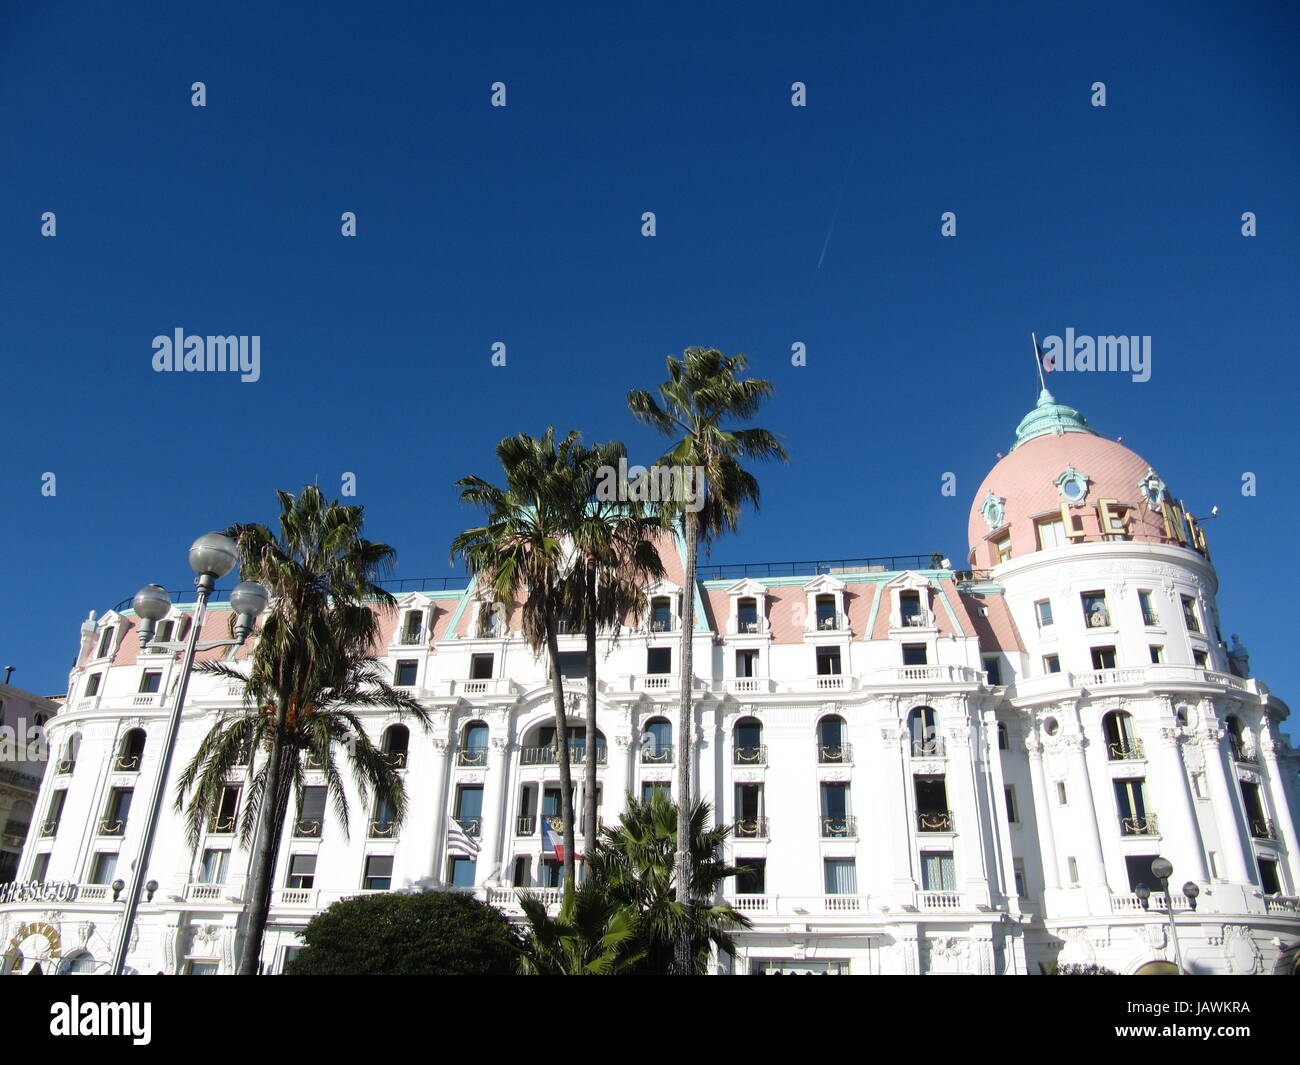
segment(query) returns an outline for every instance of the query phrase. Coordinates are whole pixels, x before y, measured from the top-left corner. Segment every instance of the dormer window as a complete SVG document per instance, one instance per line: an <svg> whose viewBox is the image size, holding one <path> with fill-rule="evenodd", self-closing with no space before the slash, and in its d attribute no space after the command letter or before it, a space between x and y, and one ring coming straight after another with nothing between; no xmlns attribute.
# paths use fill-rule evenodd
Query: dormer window
<svg viewBox="0 0 1300 1065"><path fill-rule="evenodd" d="M108 656L111 651L115 629L112 627L107 627L103 632L98 649L96 653L96 658L102 658Z"/></svg>
<svg viewBox="0 0 1300 1065"><path fill-rule="evenodd" d="M677 631L680 625L682 589L670 582L660 579L644 590L646 598L640 624L651 634L667 633Z"/></svg>
<svg viewBox="0 0 1300 1065"><path fill-rule="evenodd" d="M996 565L1012 559L1012 549L1010 533L1008 532L992 540L991 545L992 562Z"/></svg>
<svg viewBox="0 0 1300 1065"><path fill-rule="evenodd" d="M401 635L401 644L406 645L420 645L423 641L423 612L418 610L409 610L404 614Z"/></svg>
<svg viewBox="0 0 1300 1065"><path fill-rule="evenodd" d="M737 604L737 624L739 633L754 633L758 631L758 609L757 600L752 597L740 598Z"/></svg>
<svg viewBox="0 0 1300 1065"><path fill-rule="evenodd" d="M756 581L747 578L738 582L727 589L730 603L727 632L739 635L754 635L767 633L768 627L766 617L767 589Z"/></svg>
<svg viewBox="0 0 1300 1065"><path fill-rule="evenodd" d="M820 631L834 630L839 628L835 596L830 594L821 594L816 596L815 605L816 629Z"/></svg>
<svg viewBox="0 0 1300 1065"><path fill-rule="evenodd" d="M1066 536L1064 522L1059 518L1036 522L1036 527L1039 550L1046 550L1066 546L1069 542Z"/></svg>
<svg viewBox="0 0 1300 1065"><path fill-rule="evenodd" d="M806 597L806 632L811 634L848 631L848 624L845 614L845 584L833 576L822 574L804 586Z"/></svg>
<svg viewBox="0 0 1300 1065"><path fill-rule="evenodd" d="M667 596L656 596L651 599L651 632L669 632L673 630L673 615L671 598Z"/></svg>
<svg viewBox="0 0 1300 1065"><path fill-rule="evenodd" d="M900 591L899 602L900 619L904 627L918 627L925 625L926 619L922 611L919 593L917 590Z"/></svg>

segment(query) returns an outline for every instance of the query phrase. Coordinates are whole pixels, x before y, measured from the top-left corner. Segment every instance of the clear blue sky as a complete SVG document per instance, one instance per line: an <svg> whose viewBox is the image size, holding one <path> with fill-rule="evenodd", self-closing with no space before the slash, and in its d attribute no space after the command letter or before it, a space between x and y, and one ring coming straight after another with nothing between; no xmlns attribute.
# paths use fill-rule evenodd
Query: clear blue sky
<svg viewBox="0 0 1300 1065"><path fill-rule="evenodd" d="M698 343L745 354L779 392L760 420L783 435L794 463L763 473L764 509L713 551L715 562L941 551L962 559L969 499L1037 395L1028 332L1151 335L1153 379L1060 374L1055 393L1150 460L1195 513L1221 508L1207 530L1221 576L1224 630L1244 635L1256 672L1292 703L1300 697L1287 546L1300 519L1295 493L1300 17L1286 4L1010 4L462 5L210 4L184 15L171 4L12 3L0 13L0 332L5 368L0 557L0 665L16 665L14 683L42 693L63 692L81 621L152 581L188 587L187 544L207 529L275 517L274 491L318 480L330 494L354 471L370 534L397 547L401 576L448 575L447 544L472 518L451 487L465 473L495 474L492 444L510 432L575 427L653 460L660 441L625 414L625 391L662 380L664 355ZM175 330L262 336L262 381L152 372L151 339ZM489 107L491 82L506 82L508 107ZM339 235L341 212L357 212L358 237ZM941 212L957 213L957 238L939 236ZM807 83L808 107L790 106L791 82ZM493 342L507 343L507 368L488 365ZM43 211L57 213L57 238L39 235ZM658 236L640 236L642 211L657 213ZM1256 212L1259 236L1240 235L1242 212ZM207 107L190 106L192 82L206 82ZM1106 83L1107 107L1090 106L1092 82ZM1242 472L1258 475L1258 496L1241 496ZM957 474L957 498L940 495L943 472ZM789 365L794 342L807 344L808 366ZM44 472L57 474L57 496L41 496Z"/></svg>

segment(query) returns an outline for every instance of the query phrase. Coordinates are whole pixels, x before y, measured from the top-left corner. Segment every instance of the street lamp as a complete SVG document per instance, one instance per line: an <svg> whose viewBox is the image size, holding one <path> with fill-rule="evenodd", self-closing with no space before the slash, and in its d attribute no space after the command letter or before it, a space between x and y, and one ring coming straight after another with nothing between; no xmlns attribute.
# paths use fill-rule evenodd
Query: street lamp
<svg viewBox="0 0 1300 1065"><path fill-rule="evenodd" d="M252 630L257 616L267 606L268 594L260 584L250 581L240 582L231 593L231 607L236 614L235 639L199 642L208 600L217 580L229 573L238 562L239 554L236 542L222 533L210 532L197 539L189 550L189 562L196 575L197 601L193 623L186 641L154 644L155 648L165 651L184 651L185 655L138 856L134 865L111 970L114 976L124 972L130 936L142 894L146 889L145 881L181 720L185 697L196 651L220 647L241 645ZM133 598L133 608L140 619L139 641L142 651L153 639L157 623L171 608L170 597L160 585L147 585ZM156 881L149 881L148 890L150 900L157 888Z"/></svg>
<svg viewBox="0 0 1300 1065"><path fill-rule="evenodd" d="M1156 857L1151 864L1151 872L1160 883L1165 897L1165 912L1168 918L1171 938L1175 956L1175 961L1180 975L1185 973L1176 928L1173 903L1169 888L1169 879L1173 871L1173 864L1163 857ZM1182 892L1187 899L1190 910L1195 912L1200 889L1194 882L1188 881L1183 885ZM1134 889L1144 911L1150 909L1151 889L1144 883L1138 883Z"/></svg>

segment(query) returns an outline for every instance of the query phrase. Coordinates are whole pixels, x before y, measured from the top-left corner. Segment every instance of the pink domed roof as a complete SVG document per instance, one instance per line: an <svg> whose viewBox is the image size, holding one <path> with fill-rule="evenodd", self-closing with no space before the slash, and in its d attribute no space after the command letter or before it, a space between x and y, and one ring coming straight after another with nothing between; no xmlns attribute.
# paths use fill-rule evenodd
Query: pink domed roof
<svg viewBox="0 0 1300 1065"><path fill-rule="evenodd" d="M975 568L989 568L997 563L996 551L988 542L1009 528L1013 559L1039 550L1036 521L1060 519L1062 502L1074 503L1067 508L1075 531L1084 533L1074 542L1094 542L1106 539L1097 505L1099 500L1115 500L1112 510L1131 540L1175 544L1179 542L1166 534L1163 514L1143 486L1153 472L1148 462L1122 444L1098 436L1077 412L1057 404L1045 390L1035 410L1022 421L1016 445L989 473L974 496L968 522L968 536Z"/></svg>

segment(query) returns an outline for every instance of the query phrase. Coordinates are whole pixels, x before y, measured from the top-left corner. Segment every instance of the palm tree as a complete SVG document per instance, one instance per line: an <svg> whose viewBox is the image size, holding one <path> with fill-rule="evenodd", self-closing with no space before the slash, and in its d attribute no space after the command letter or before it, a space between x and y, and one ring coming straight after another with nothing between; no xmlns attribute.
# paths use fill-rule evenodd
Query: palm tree
<svg viewBox="0 0 1300 1065"><path fill-rule="evenodd" d="M749 919L726 903L714 902L721 883L742 871L741 867L726 864L719 856L730 827L709 827L710 807L706 801L697 801L687 810L689 874L684 880L675 872L680 808L657 792L648 802L637 802L630 794L619 826L604 831L599 845L587 859L589 883L601 885L610 902L632 909L637 915L635 945L644 956L638 972L661 974L681 970L677 952L682 940L692 944L692 957L686 973L704 974L712 945L722 954L735 955L734 929L751 927ZM680 882L690 885L685 895L675 889Z"/></svg>
<svg viewBox="0 0 1300 1065"><path fill-rule="evenodd" d="M355 708L386 707L410 714L427 727L428 713L409 696L393 689L380 674L372 650L379 632L377 612L393 608L393 598L375 583L395 557L391 546L362 539L363 507L326 503L318 488L309 484L297 497L280 491L279 537L258 523L234 525L228 532L240 545L242 578L261 581L271 594L271 609L263 622L247 674L225 662L204 662L199 669L244 685L243 709L216 722L179 778L175 805L180 810L189 791L188 826L192 844L217 811L228 778L242 771L248 784L240 831L244 843L253 842L248 894L248 921L238 972L256 975L274 880L275 864L291 790L302 791L305 755L318 764L346 832L349 806L334 751L346 745L355 785L364 804L372 791L394 824L400 824L407 808L403 780L369 738Z"/></svg>
<svg viewBox="0 0 1300 1065"><path fill-rule="evenodd" d="M627 457L623 443L612 442L587 448L580 445L573 448L574 490L571 497L570 536L580 564L568 586L572 594L568 612L583 629L586 641L586 752L583 824L584 832L584 855L593 853L597 840L597 771L596 724L597 630L610 631L616 640L623 622L637 623L645 607L644 587L663 575L663 564L652 537L660 518L643 503L601 499L597 488Z"/></svg>
<svg viewBox="0 0 1300 1065"><path fill-rule="evenodd" d="M527 891L519 895L520 904L528 923L528 931L519 951L519 970L523 975L622 975L634 972L644 955L636 946L636 914L633 908L613 902L604 893L599 883L589 880L576 890L566 881L561 909L554 919L547 915L545 902Z"/></svg>
<svg viewBox="0 0 1300 1065"><path fill-rule="evenodd" d="M751 419L774 389L768 380L739 377L748 366L744 355L726 356L714 349L687 348L680 360L670 355L667 360L669 379L658 387L659 400L644 390L629 391L628 406L635 417L671 437L682 435L659 462L670 467L700 469L704 476L701 505L677 499L665 509L665 520L677 524L686 545L676 787L679 813L676 873L679 884L689 882L689 864L687 811L691 809L690 790L691 687L693 679L693 640L698 546L728 531L735 531L743 504L759 505L759 482L740 463L739 459L789 459L774 434L762 428L727 429L723 421ZM677 948L678 973L690 973L694 948L685 938Z"/></svg>
<svg viewBox="0 0 1300 1065"><path fill-rule="evenodd" d="M462 555L475 577L481 595L496 605L510 605L522 601L522 635L536 654L545 648L550 664L560 782L565 882L574 880L575 840L568 726L558 648L559 621L574 598L569 585L574 569L571 549L566 543L574 489L573 452L580 435L574 430L556 445L554 427L548 427L541 439L522 434L500 440L495 451L506 475L504 489L474 475L456 481L463 501L483 507L487 513L486 525L465 530L452 541L451 556Z"/></svg>

